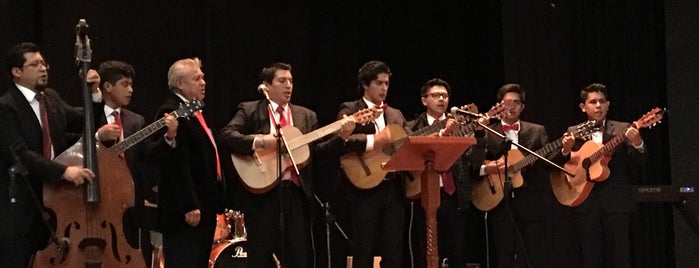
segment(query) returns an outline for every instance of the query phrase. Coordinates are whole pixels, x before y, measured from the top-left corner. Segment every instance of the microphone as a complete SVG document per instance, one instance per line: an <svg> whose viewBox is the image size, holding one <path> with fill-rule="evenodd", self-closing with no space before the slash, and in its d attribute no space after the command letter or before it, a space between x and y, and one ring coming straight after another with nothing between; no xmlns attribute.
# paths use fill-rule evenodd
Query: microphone
<svg viewBox="0 0 699 268"><path fill-rule="evenodd" d="M450 111L451 111L451 113L455 115L458 114L479 118L484 117L484 115L460 109L457 107L452 107Z"/></svg>
<svg viewBox="0 0 699 268"><path fill-rule="evenodd" d="M259 84L261 85L258 85L257 89L259 93L264 93L267 89L267 87L263 84Z"/></svg>

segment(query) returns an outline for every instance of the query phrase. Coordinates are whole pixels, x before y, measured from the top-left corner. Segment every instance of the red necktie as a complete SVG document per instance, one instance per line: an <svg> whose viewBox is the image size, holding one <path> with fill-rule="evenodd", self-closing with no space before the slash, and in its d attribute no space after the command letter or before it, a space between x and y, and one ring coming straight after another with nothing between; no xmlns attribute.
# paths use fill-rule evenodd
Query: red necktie
<svg viewBox="0 0 699 268"><path fill-rule="evenodd" d="M114 110L112 113L112 114L114 117L114 123L118 125L120 128L123 136L123 126L122 121L120 117L120 115L118 111ZM121 140L121 134L120 136L117 140L117 142Z"/></svg>
<svg viewBox="0 0 699 268"><path fill-rule="evenodd" d="M285 110L283 106L278 106L276 110L279 114L279 125L282 127L289 125L289 121L285 112ZM298 186L300 186L300 181L299 176L296 172L292 164L291 166L286 169L291 173L291 178L292 182ZM291 159L287 159L288 162Z"/></svg>
<svg viewBox="0 0 699 268"><path fill-rule="evenodd" d="M35 98L39 101L40 112L42 131L42 138L43 156L50 159L52 154L52 144L50 134L50 130L47 113L46 109L45 96L42 92L36 94Z"/></svg>
<svg viewBox="0 0 699 268"><path fill-rule="evenodd" d="M455 191L455 186L454 181L453 174L451 170L444 171L446 172L441 173L442 177L443 189L448 195L452 195Z"/></svg>
<svg viewBox="0 0 699 268"><path fill-rule="evenodd" d="M218 153L216 144L211 132L211 131L208 127L203 116L203 115L200 110L195 112L196 117L207 134L213 146L214 146L216 158L216 163L217 179L220 180L222 179L222 174L221 170L219 154Z"/></svg>
<svg viewBox="0 0 699 268"><path fill-rule="evenodd" d="M503 131L504 132L506 132L510 130L518 131L519 129L519 124L515 124L511 125L504 124L502 125Z"/></svg>

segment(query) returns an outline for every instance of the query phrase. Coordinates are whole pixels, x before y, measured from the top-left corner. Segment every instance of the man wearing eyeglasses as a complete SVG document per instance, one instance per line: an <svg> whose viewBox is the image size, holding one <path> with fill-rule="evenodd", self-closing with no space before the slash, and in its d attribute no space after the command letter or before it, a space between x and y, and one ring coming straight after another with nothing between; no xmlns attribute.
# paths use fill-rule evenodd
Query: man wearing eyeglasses
<svg viewBox="0 0 699 268"><path fill-rule="evenodd" d="M440 205L437 211L437 228L439 256L440 263L447 263L451 267L466 267L467 251L465 219L460 211L468 208L470 197L470 178L473 176L477 177L477 168L483 160L483 153L479 159L470 160L476 156L470 152L481 151L469 149L463 156L456 160L451 169L440 174ZM446 113L449 103L451 88L448 82L439 78L433 78L424 83L420 91L422 104L427 108L425 112L419 115L413 120L406 123L406 129L408 133L414 132L436 123L444 121L446 125L433 135L446 136L452 135L459 136L473 136L476 132L480 138L485 136L483 130L475 131L471 125L460 126L452 119L448 118ZM406 233L408 237L408 254L404 255L409 258L406 263L406 267L427 267L426 256L426 239L425 212L419 197L419 191L410 190L419 188L421 181L419 172L414 172L411 179L406 180L406 192L409 198L416 198L409 201L407 220L409 229Z"/></svg>
<svg viewBox="0 0 699 268"><path fill-rule="evenodd" d="M66 166L51 160L78 140L82 132L84 119L82 109L67 105L55 90L48 88L48 65L41 54L37 45L25 42L11 48L6 59L6 66L13 85L0 99L0 146L0 170L6 170L17 164L13 152L17 155L19 160L28 171L25 181L19 174L15 177L4 171L0 172L0 261L3 267L27 267L33 253L46 247L50 233L42 217L39 205L43 206L42 190L44 182L55 184L62 180L72 182L77 186L90 181L95 175L91 170L76 166ZM98 90L99 76L96 71L90 70L87 75L87 82L93 85L93 100L101 100L101 95Z"/></svg>

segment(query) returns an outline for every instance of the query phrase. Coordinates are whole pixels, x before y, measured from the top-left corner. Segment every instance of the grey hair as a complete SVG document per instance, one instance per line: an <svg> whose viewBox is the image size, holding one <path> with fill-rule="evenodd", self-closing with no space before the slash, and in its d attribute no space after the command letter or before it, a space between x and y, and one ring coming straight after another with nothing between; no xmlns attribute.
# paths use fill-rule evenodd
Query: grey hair
<svg viewBox="0 0 699 268"><path fill-rule="evenodd" d="M168 72L168 86L171 91L175 91L177 89L176 85L178 80L184 75L182 71L185 67L194 67L201 68L201 61L198 57L191 58L181 59L172 64Z"/></svg>

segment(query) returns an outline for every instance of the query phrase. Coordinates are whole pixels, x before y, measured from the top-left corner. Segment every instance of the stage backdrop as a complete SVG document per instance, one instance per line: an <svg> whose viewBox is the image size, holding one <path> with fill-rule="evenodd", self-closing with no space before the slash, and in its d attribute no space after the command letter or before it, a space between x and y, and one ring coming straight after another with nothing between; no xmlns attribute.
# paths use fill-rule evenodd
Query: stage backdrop
<svg viewBox="0 0 699 268"><path fill-rule="evenodd" d="M295 90L292 102L316 110L322 126L334 120L340 102L357 98L356 73L363 62L375 59L386 61L394 72L387 102L403 111L409 119L424 109L419 102L419 87L433 76L445 79L453 86L451 106L474 102L485 111L495 102L495 90L504 83L516 82L527 89L527 104L523 119L544 124L552 138L560 136L567 126L584 120L577 106L579 89L593 82L606 83L610 89L610 118L631 122L653 107L670 107L669 118L656 128L641 132L653 156L639 179L642 184L669 184L673 182L697 185L697 157L692 157L697 138L691 128L680 128L681 123L697 124L691 105L698 103L696 95L696 32L692 18L699 16L697 6L660 1L523 1L448 1L444 3L377 1L365 4L350 1L311 3L286 3L282 5L259 2L203 0L165 4L154 1L26 1L0 0L0 51L4 54L11 45L23 41L37 42L50 65L50 83L72 104L80 105L80 85L73 57L74 28L79 18L87 19L93 51L93 67L106 60L116 59L132 63L136 69L134 98L130 108L152 120L158 104L168 94L166 76L168 67L177 59L196 56L203 60L207 83L207 109L219 128L231 118L238 103L260 98L256 90L258 74L263 66L278 60L293 64ZM648 203L634 217L634 267L689 267L687 259L697 259L697 252L682 247L696 247L697 235L682 228L676 243L673 224L684 226L674 221L672 204ZM552 264L569 264L578 257L574 248L565 247L575 239L563 225L552 231L559 235L561 255L553 256ZM336 183L319 183L319 195L323 198L336 197ZM335 255L346 254L347 245L333 228ZM335 211L342 227L349 228L348 218L341 209ZM325 263L324 237L317 246L320 265ZM0 92L10 85L5 74L0 79Z"/></svg>

